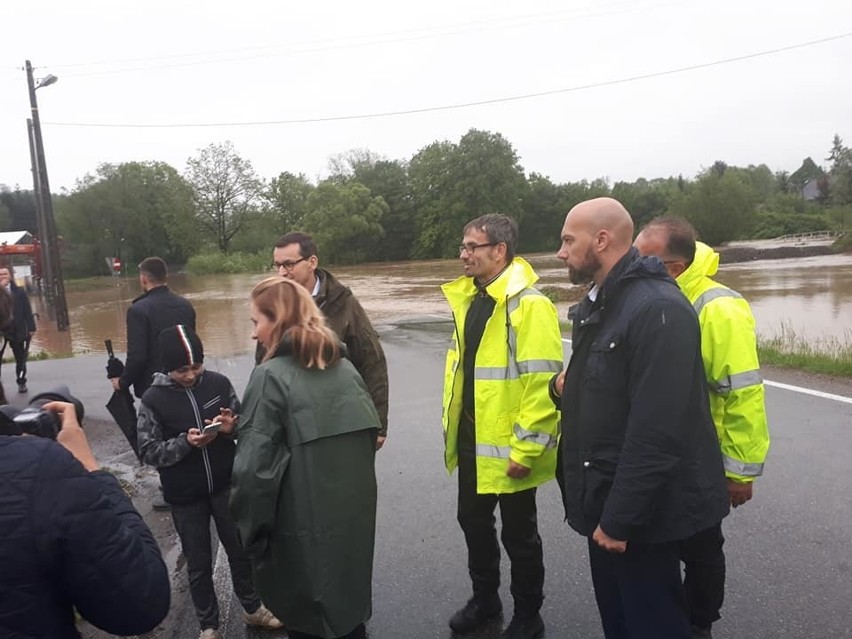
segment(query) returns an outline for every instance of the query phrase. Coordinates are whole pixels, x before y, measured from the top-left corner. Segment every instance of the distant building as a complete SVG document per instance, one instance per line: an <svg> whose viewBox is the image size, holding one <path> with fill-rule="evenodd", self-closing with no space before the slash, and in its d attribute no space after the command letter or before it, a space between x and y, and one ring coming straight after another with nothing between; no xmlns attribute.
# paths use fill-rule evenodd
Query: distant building
<svg viewBox="0 0 852 639"><path fill-rule="evenodd" d="M815 201L820 199L822 194L819 183L821 178L813 178L808 181L801 190L801 196L806 201Z"/></svg>

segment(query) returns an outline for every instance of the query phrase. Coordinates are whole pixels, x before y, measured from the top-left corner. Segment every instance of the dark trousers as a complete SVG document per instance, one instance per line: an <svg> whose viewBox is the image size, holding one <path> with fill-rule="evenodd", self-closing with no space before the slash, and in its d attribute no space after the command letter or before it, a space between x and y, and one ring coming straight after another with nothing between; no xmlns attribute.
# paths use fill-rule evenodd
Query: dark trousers
<svg viewBox="0 0 852 639"><path fill-rule="evenodd" d="M219 610L213 583L213 558L210 528L211 516L215 523L218 535L228 557L233 587L238 599L247 613L254 613L260 606L260 601L254 589L250 561L239 543L236 526L229 517L228 510L229 489L225 489L205 499L186 505L172 505L171 513L176 530L181 540L183 553L187 563L190 592L198 619L202 630L208 628L219 629Z"/></svg>
<svg viewBox="0 0 852 639"><path fill-rule="evenodd" d="M625 553L611 553L601 549L589 536L588 543L593 585L606 639L690 639L691 632L685 605L680 570L680 542L657 544L643 544L629 543Z"/></svg>
<svg viewBox="0 0 852 639"><path fill-rule="evenodd" d="M708 628L721 617L720 611L723 604L726 572L725 556L723 550L724 539L720 523L681 542L681 558L685 566L684 588L691 624L703 628Z"/></svg>
<svg viewBox="0 0 852 639"><path fill-rule="evenodd" d="M3 338L3 343L0 347L0 362L5 352L6 345L9 344L14 355L16 366L16 380L19 384L27 382L27 368L28 344L26 340L12 340Z"/></svg>
<svg viewBox="0 0 852 639"><path fill-rule="evenodd" d="M336 639L367 639L366 630L364 624L359 624L353 631ZM288 630L287 633L289 639L324 639L317 635L313 635L292 630Z"/></svg>
<svg viewBox="0 0 852 639"><path fill-rule="evenodd" d="M496 535L494 510L499 502L502 524L501 539L511 562L511 591L515 605L515 615L532 616L540 610L543 598L544 569L542 544L537 527L536 488L509 494L477 494L475 456L468 454L459 454L459 473L458 519L465 536L468 552L468 566L475 598L486 598L497 594L500 581L500 551Z"/></svg>

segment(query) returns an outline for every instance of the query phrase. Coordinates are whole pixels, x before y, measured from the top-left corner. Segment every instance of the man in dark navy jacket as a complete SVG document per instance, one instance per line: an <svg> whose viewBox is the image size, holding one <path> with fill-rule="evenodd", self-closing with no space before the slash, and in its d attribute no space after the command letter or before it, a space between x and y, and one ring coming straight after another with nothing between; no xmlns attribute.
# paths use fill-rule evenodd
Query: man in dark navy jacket
<svg viewBox="0 0 852 639"><path fill-rule="evenodd" d="M578 204L569 212L562 231L559 257L567 264L572 284L594 284L573 315L572 356L566 371L555 377L551 389L556 399L561 397L562 425L557 474L563 497L567 523L587 538L595 594L607 639L689 639L691 633L680 574L680 541L718 524L728 511L729 501L721 455L709 409L700 345L699 325L694 311L658 258L642 258L632 246L633 222L624 207L612 198L599 198Z"/></svg>
<svg viewBox="0 0 852 639"><path fill-rule="evenodd" d="M0 578L0 637L7 639L79 639L74 611L105 632L123 636L150 633L167 615L170 603L169 575L153 536L113 475L100 470L76 417L74 404L53 401L44 407L62 416L62 428L55 440L23 435L9 416L10 407L0 408Z"/></svg>
<svg viewBox="0 0 852 639"><path fill-rule="evenodd" d="M5 340L0 351L0 358L2 358L7 342L11 347L16 362L16 379L19 393L27 393L27 360L30 340L36 331L36 326L29 299L25 290L16 285L12 267L7 264L0 264L0 284L11 297L12 311L12 317L5 324L2 338Z"/></svg>

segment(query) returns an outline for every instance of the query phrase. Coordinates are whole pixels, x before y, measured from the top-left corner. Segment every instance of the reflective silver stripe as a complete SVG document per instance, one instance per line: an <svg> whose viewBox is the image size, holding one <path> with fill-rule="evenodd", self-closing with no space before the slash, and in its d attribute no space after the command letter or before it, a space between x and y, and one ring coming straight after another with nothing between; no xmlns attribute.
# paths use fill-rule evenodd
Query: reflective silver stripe
<svg viewBox="0 0 852 639"><path fill-rule="evenodd" d="M711 389L718 394L722 395L726 395L733 391L752 386L762 384L763 380L758 368L726 377L716 381L709 381L708 383Z"/></svg>
<svg viewBox="0 0 852 639"><path fill-rule="evenodd" d="M507 459L510 457L511 447L502 447L493 445L477 444L476 447L476 455L478 456L496 458Z"/></svg>
<svg viewBox="0 0 852 639"><path fill-rule="evenodd" d="M557 373L561 372L562 362L554 360L528 360L526 361L518 362L517 366L521 374L536 373Z"/></svg>
<svg viewBox="0 0 852 639"><path fill-rule="evenodd" d="M730 297L742 299L742 295L731 289L721 287L717 287L704 292L693 302L693 306L697 314L700 314L704 306L712 300L722 297Z"/></svg>
<svg viewBox="0 0 852 639"><path fill-rule="evenodd" d="M764 464L762 463L746 463L724 455L723 456L724 467L726 471L745 477L756 477L763 474Z"/></svg>
<svg viewBox="0 0 852 639"><path fill-rule="evenodd" d="M535 288L529 287L524 289L515 296L509 299L507 303L507 316L509 316L520 307L521 299L527 296L542 296L544 295ZM517 336L511 321L507 321L508 339L510 353L516 356L517 352Z"/></svg>
<svg viewBox="0 0 852 639"><path fill-rule="evenodd" d="M555 448L557 445L557 437L545 433L537 432L533 432L525 429L516 423L513 428L514 434L518 440L526 441L530 441L545 447L546 448Z"/></svg>
<svg viewBox="0 0 852 639"><path fill-rule="evenodd" d="M518 379L522 374L539 373L559 373L561 370L562 363L555 360L528 360L521 362L510 362L506 368L498 367L476 367L474 377L480 380L497 380Z"/></svg>

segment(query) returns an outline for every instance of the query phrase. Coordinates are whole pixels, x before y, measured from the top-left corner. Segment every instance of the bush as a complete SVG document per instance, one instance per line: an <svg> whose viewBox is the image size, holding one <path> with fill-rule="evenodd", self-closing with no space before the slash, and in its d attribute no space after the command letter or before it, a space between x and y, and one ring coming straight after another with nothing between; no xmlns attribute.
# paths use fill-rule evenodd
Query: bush
<svg viewBox="0 0 852 639"><path fill-rule="evenodd" d="M827 218L822 215L795 214L763 213L758 215L751 235L752 239L770 239L786 235L818 231L829 230L830 224Z"/></svg>
<svg viewBox="0 0 852 639"><path fill-rule="evenodd" d="M219 252L202 253L191 257L186 264L186 270L191 273L200 275L218 273L234 273L261 272L268 269L270 264L270 251L266 250L253 253L234 252L226 254Z"/></svg>

